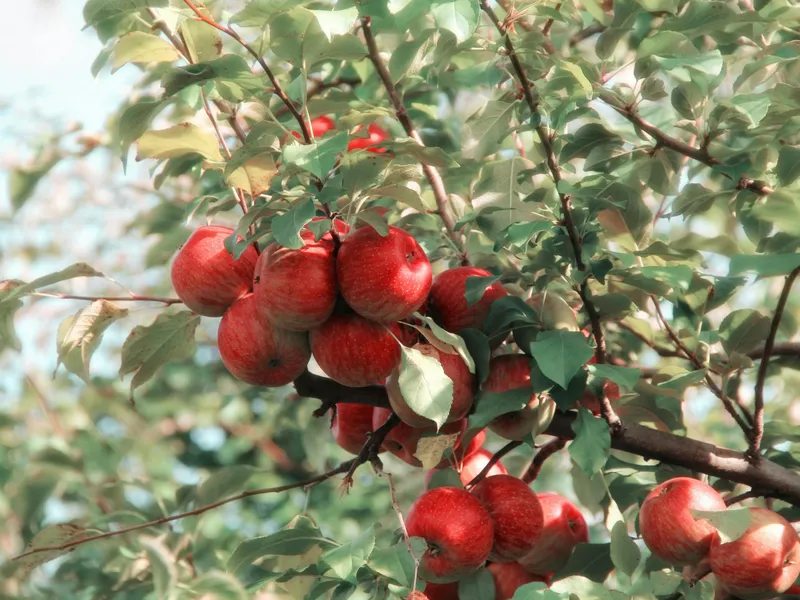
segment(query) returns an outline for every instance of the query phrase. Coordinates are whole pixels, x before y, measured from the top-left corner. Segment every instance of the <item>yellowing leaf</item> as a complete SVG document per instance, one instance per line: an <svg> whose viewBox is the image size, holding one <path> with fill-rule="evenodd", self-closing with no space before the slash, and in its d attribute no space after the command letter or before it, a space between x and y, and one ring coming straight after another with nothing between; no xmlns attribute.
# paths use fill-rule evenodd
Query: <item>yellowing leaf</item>
<svg viewBox="0 0 800 600"><path fill-rule="evenodd" d="M180 58L178 51L166 40L158 36L138 31L134 31L121 37L115 48L112 72L116 71L125 64L132 63L169 62Z"/></svg>
<svg viewBox="0 0 800 600"><path fill-rule="evenodd" d="M447 434L421 438L418 443L416 453L413 455L422 462L422 469L427 470L432 469L439 464L445 451L454 446L460 434L457 433L453 434Z"/></svg>
<svg viewBox="0 0 800 600"><path fill-rule="evenodd" d="M147 131L140 137L138 144L137 161L147 158L166 159L196 153L210 160L219 161L223 160L217 139L211 134L191 123L182 123L163 130Z"/></svg>
<svg viewBox="0 0 800 600"><path fill-rule="evenodd" d="M277 171L277 168L271 155L267 154L262 154L253 157L244 162L242 166L238 168L227 176L226 181L229 184L242 189L255 196L259 195L269 188L270 182Z"/></svg>
<svg viewBox="0 0 800 600"><path fill-rule="evenodd" d="M84 528L70 523L48 525L37 533L25 548L26 552L42 548L60 546L90 537L92 533ZM72 548L60 550L50 550L38 552L17 560L17 564L21 566L23 575L29 573L37 567L71 552Z"/></svg>

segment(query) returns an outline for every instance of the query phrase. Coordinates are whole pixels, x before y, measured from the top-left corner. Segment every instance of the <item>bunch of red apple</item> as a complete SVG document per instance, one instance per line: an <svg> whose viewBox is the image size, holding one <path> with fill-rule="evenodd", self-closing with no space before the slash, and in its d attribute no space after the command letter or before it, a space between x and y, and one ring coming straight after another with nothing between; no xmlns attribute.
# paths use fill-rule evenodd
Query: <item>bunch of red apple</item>
<svg viewBox="0 0 800 600"><path fill-rule="evenodd" d="M691 478L677 477L664 482L652 490L642 505L639 517L639 522L642 538L652 553L672 565L688 567L701 574L709 568L725 591L742 600L771 598L788 590L800 574L800 541L791 523L774 511L758 507L749 508L749 525L741 536L730 540L723 539L722 533L702 514L693 511L717 512L729 510L720 494L708 484Z"/></svg>

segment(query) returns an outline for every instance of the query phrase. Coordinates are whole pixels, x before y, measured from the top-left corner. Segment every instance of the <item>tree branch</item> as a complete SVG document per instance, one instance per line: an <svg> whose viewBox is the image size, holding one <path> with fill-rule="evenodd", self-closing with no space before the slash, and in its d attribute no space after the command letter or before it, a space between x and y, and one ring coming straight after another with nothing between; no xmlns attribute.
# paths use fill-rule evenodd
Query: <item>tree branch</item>
<svg viewBox="0 0 800 600"><path fill-rule="evenodd" d="M480 472L464 486L468 489L472 488L485 478L493 466L499 462L499 460L511 451L524 443L521 441L510 441L498 451L491 458Z"/></svg>
<svg viewBox="0 0 800 600"><path fill-rule="evenodd" d="M176 298L156 297L135 295L118 297L106 296L89 296L44 292L35 292L30 295L35 296L48 298L92 301L103 300L117 302L155 302L162 303L167 306L175 304L181 304L182 300Z"/></svg>
<svg viewBox="0 0 800 600"><path fill-rule="evenodd" d="M768 368L778 330L792 287L800 272L800 267L797 267L787 276L773 316L770 331L764 346L762 359L757 374L757 379L754 390L755 400L755 406L754 421L749 455L753 461L758 460L761 441L763 436L764 422L764 387Z"/></svg>
<svg viewBox="0 0 800 600"><path fill-rule="evenodd" d="M522 480L527 483L533 482L538 476L544 463L548 458L564 448L567 444L567 440L560 438L555 438L540 448L540 449L534 457L530 465L522 476Z"/></svg>

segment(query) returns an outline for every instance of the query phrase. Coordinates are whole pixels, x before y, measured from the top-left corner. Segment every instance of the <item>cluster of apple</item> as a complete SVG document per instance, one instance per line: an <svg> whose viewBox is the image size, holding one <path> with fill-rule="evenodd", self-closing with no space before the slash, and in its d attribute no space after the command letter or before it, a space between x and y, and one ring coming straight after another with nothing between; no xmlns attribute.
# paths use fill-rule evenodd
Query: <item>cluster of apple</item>
<svg viewBox="0 0 800 600"><path fill-rule="evenodd" d="M800 574L800 542L792 524L779 514L766 508L749 507L749 525L742 535L728 541L709 519L693 511L715 512L729 510L720 494L707 483L687 477L677 477L660 484L650 492L641 506L639 521L642 538L652 553L671 565L689 567L701 574L709 568L723 589L734 596L743 600L771 598L788 590Z"/></svg>

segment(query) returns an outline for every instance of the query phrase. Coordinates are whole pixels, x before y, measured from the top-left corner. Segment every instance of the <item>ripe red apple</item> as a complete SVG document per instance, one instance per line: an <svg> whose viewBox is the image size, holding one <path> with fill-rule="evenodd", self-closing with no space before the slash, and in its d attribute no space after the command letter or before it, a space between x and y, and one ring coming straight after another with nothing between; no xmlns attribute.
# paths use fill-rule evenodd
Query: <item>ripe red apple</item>
<svg viewBox="0 0 800 600"><path fill-rule="evenodd" d="M602 409L599 398L589 389L587 388L579 402L580 405L589 410L596 416L600 416ZM609 401L614 402L620 398L620 390L618 385L614 382L608 380L603 383L604 394L605 394Z"/></svg>
<svg viewBox="0 0 800 600"><path fill-rule="evenodd" d="M197 229L179 250L172 264L171 271L172 284L178 296L190 310L204 316L219 317L237 300L251 291L256 262L259 257L254 247L249 245L237 261L225 248L223 241L235 231L231 228L220 226L205 226Z"/></svg>
<svg viewBox="0 0 800 600"><path fill-rule="evenodd" d="M311 331L310 340L312 353L319 366L331 379L350 387L360 387L379 384L392 372L399 363L401 358L400 346L386 325L374 322L352 313L334 315L320 327Z"/></svg>
<svg viewBox="0 0 800 600"><path fill-rule="evenodd" d="M236 301L224 314L218 330L218 347L222 361L231 374L242 381L254 385L269 387L280 387L293 381L303 373L311 356L308 334L299 332L293 332L275 327L259 310L254 294L251 293Z"/></svg>
<svg viewBox="0 0 800 600"><path fill-rule="evenodd" d="M410 315L423 305L431 286L432 275L430 263L422 248L410 234L398 228L390 227L388 236L381 236L373 227L363 227L354 231L344 238L337 256L337 277L341 292L348 305L365 318L383 322L398 321Z"/></svg>
<svg viewBox="0 0 800 600"><path fill-rule="evenodd" d="M531 386L530 377L531 366L529 357L523 354L507 354L491 358L489 373L482 387L483 391L487 393L501 393L509 390L526 387L531 387L531 400L528 406L520 410L500 415L491 421L488 428L496 434L505 439L518 441L522 440L529 434L537 423L540 415L537 406L538 401Z"/></svg>
<svg viewBox="0 0 800 600"><path fill-rule="evenodd" d="M472 481L486 466L493 456L492 452L482 448L476 452L466 457L461 465L460 472L460 477L463 484L466 485ZM498 461L488 470L486 478L496 475L506 475L508 472L502 463Z"/></svg>
<svg viewBox="0 0 800 600"><path fill-rule="evenodd" d="M447 423L463 419L469 412L474 401L476 379L463 359L457 354L451 354L441 351L429 344L418 344L413 347L426 356L435 357L440 363L446 376L450 378L453 386L452 403ZM400 370L398 366L387 379L386 388L390 403L395 413L407 424L413 427L424 427L435 425L433 421L419 415L414 412L402 394L399 383Z"/></svg>
<svg viewBox="0 0 800 600"><path fill-rule="evenodd" d="M518 561L528 572L542 576L548 576L564 567L569 560L575 547L580 543L585 543L589 541L587 524L579 509L567 499L557 494L551 493L539 493L537 497L541 506L543 515L543 526L542 533L537 543L531 551Z"/></svg>
<svg viewBox="0 0 800 600"><path fill-rule="evenodd" d="M369 434L373 431L373 407L364 405L349 403L337 403L336 412L331 425L331 432L338 445L351 454L358 455L360 451L369 438Z"/></svg>
<svg viewBox="0 0 800 600"><path fill-rule="evenodd" d="M388 133L377 124L373 123L368 126L369 138L360 137L356 137L350 140L347 149L348 152L361 149L365 149L369 152L378 153L382 153L387 150L384 148L375 147L376 145L390 137ZM358 126L355 131L357 132L363 129L363 126Z"/></svg>
<svg viewBox="0 0 800 600"><path fill-rule="evenodd" d="M771 598L782 593L792 586L800 573L800 543L792 524L779 514L765 508L750 507L750 526L740 538L723 544L716 533L709 556L711 569L717 580L728 592L743 600Z"/></svg>
<svg viewBox="0 0 800 600"><path fill-rule="evenodd" d="M532 574L528 572L515 562L496 562L487 566L493 577L495 585L495 600L511 600L518 588L524 585L535 582L543 582L549 585L548 578Z"/></svg>
<svg viewBox="0 0 800 600"><path fill-rule="evenodd" d="M531 551L541 535L543 524L543 513L536 495L528 484L513 476L505 474L483 478L472 490L472 494L484 504L492 518L494 529L494 540L489 559L495 562L510 562L518 560Z"/></svg>
<svg viewBox="0 0 800 600"><path fill-rule="evenodd" d="M691 510L714 511L725 510L726 506L720 494L707 483L688 477L676 477L657 486L648 495L642 505L639 516L639 522L642 538L650 550L661 559L673 565L691 565L696 563L707 555L716 532L715 528L707 519L698 519L693 516Z"/></svg>
<svg viewBox="0 0 800 600"><path fill-rule="evenodd" d="M306 241L304 246L298 249L282 248L273 249L260 263L261 270L254 285L256 300L260 308L271 322L277 326L292 331L307 331L320 326L327 321L333 312L338 294L336 281L335 262L333 245L322 241L318 243Z"/></svg>
<svg viewBox="0 0 800 600"><path fill-rule="evenodd" d="M428 546L420 561L420 576L427 581L438 583L447 583L459 580L483 566L492 547L493 539L493 523L488 511L477 498L465 490L451 487L442 487L427 491L412 504L406 517L408 536L425 538Z"/></svg>
<svg viewBox="0 0 800 600"><path fill-rule="evenodd" d="M425 590L424 593L428 600L459 600L458 589L458 582L454 582L443 584L439 584L430 582L426 582Z"/></svg>
<svg viewBox="0 0 800 600"><path fill-rule="evenodd" d="M454 459L460 463L464 461L467 457L480 451L481 450L486 438L486 433L485 429L483 429L474 434L467 444L462 446L459 451L454 453Z"/></svg>
<svg viewBox="0 0 800 600"><path fill-rule="evenodd" d="M402 422L390 431L384 441L382 447L405 462L413 466L422 467L422 462L414 456L417 451L419 440L424 436L437 433L434 426L423 428L414 428ZM437 434L440 435L463 434L467 426L467 419L445 424ZM373 430L377 429L387 421L392 414L391 410L383 408L375 408L373 414ZM444 457L436 468L442 468L448 465L448 460ZM454 446L454 453L460 446L460 436Z"/></svg>
<svg viewBox="0 0 800 600"><path fill-rule="evenodd" d="M467 300L465 296L466 282L469 277L489 277L493 275L483 269L472 267L457 267L442 272L436 276L431 287L429 303L431 312L436 320L444 329L456 333L465 328L481 328L493 302L497 299L509 295L499 280L488 286L480 300L471 306L467 306Z"/></svg>
<svg viewBox="0 0 800 600"><path fill-rule="evenodd" d="M310 132L313 138L321 137L327 132L335 129L335 122L329 117L325 116L321 116L310 120ZM303 139L301 132L296 131L292 131L291 135L298 139Z"/></svg>

